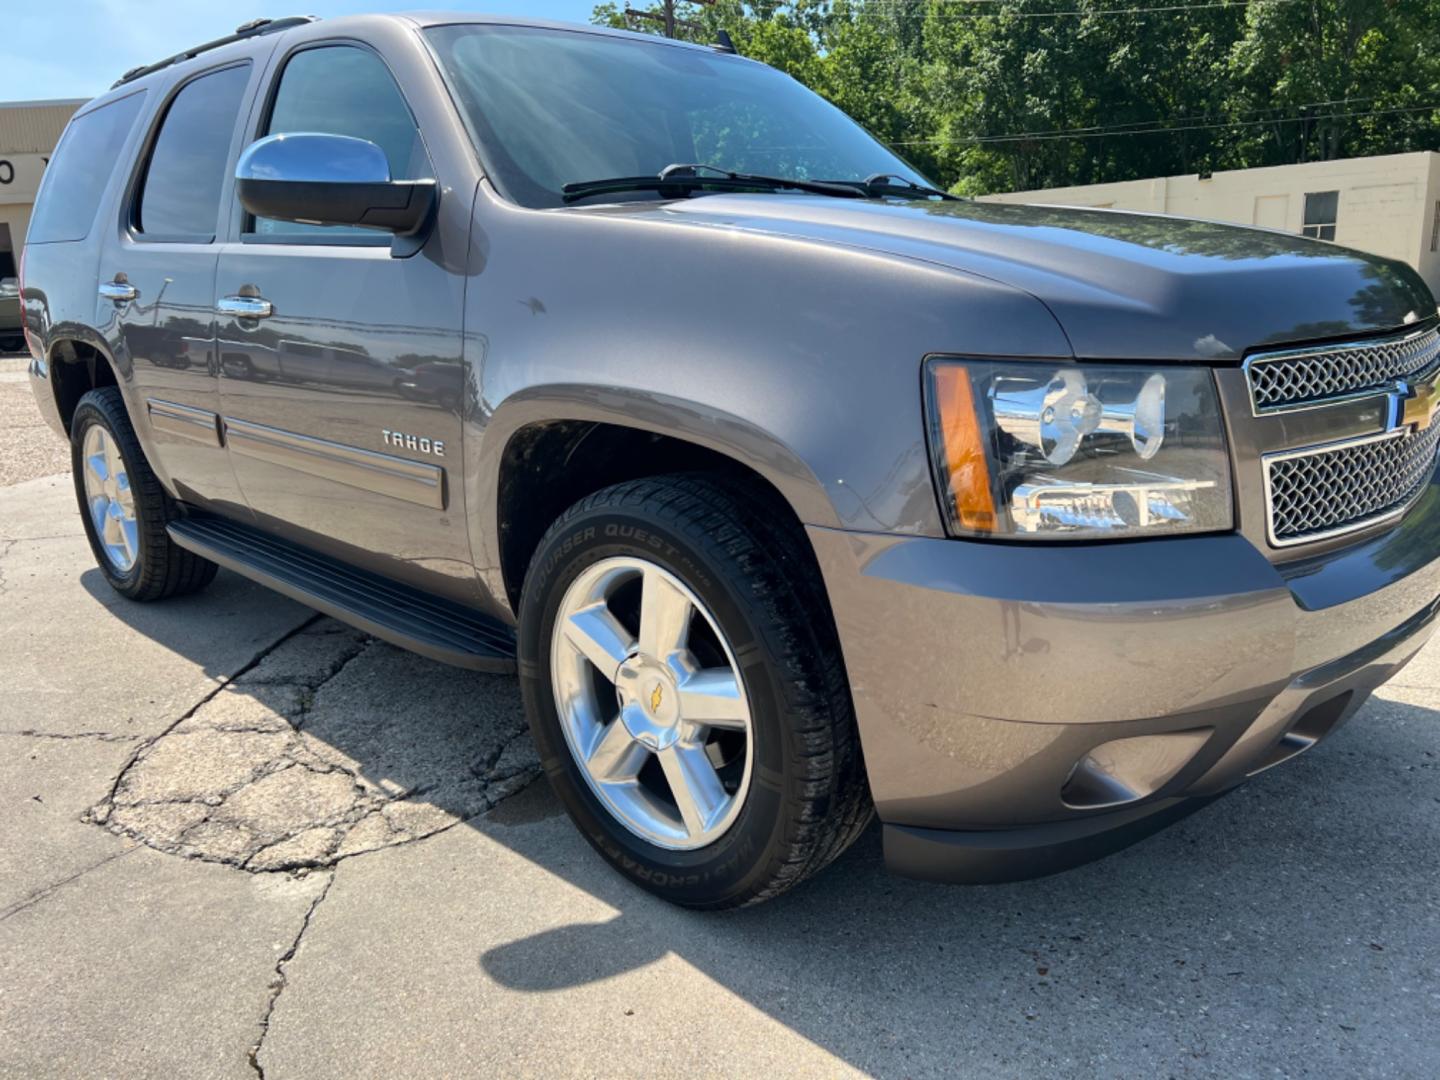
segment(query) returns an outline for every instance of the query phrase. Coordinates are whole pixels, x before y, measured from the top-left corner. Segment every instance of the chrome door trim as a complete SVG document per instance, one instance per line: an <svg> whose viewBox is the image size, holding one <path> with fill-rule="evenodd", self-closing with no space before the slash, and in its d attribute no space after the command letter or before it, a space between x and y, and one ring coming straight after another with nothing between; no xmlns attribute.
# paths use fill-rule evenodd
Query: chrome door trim
<svg viewBox="0 0 1440 1080"><path fill-rule="evenodd" d="M222 417L225 439L233 453L289 468L353 487L439 510L446 509L445 470L437 466L228 417Z"/></svg>
<svg viewBox="0 0 1440 1080"><path fill-rule="evenodd" d="M217 448L221 446L219 417L215 412L150 397L146 402L152 428L157 431Z"/></svg>

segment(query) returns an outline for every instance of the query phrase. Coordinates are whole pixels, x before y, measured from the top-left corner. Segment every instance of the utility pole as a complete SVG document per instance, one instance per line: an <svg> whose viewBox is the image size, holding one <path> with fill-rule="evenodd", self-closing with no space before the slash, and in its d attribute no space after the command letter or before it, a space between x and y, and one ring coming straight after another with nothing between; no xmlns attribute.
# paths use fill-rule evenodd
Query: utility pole
<svg viewBox="0 0 1440 1080"><path fill-rule="evenodd" d="M639 19L663 24L663 35L672 39L676 38L676 30L678 26L697 34L704 29L701 25L692 21L678 18L675 12L677 0L663 0L662 11L639 11L627 6L624 12L626 18L632 20ZM689 2L709 6L714 4L716 0L689 0Z"/></svg>

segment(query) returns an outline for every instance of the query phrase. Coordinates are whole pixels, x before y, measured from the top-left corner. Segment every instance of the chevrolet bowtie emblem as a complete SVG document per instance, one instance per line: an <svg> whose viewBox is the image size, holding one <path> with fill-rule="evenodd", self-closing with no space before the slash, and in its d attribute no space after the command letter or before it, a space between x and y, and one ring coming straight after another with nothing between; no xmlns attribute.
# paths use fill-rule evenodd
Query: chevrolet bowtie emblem
<svg viewBox="0 0 1440 1080"><path fill-rule="evenodd" d="M661 686L657 684L652 691L650 698L651 709L652 713L657 712L660 708L663 698L663 694Z"/></svg>
<svg viewBox="0 0 1440 1080"><path fill-rule="evenodd" d="M1399 384L1391 428L1410 427L1417 431L1428 429L1440 408L1440 371L1426 380L1410 384Z"/></svg>

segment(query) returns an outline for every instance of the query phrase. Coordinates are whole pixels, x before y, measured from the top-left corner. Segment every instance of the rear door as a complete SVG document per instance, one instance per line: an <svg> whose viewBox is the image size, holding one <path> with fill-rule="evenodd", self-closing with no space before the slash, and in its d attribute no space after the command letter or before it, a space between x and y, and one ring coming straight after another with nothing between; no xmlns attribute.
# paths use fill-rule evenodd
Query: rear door
<svg viewBox="0 0 1440 1080"><path fill-rule="evenodd" d="M142 148L117 229L109 234L101 255L99 297L102 316L108 315L120 365L132 369L135 408L149 418L153 463L188 503L246 512L220 439L217 371L214 354L213 286L218 256L217 231L230 186L226 181L239 145L239 118L258 75L248 58L187 76L170 91Z"/></svg>
<svg viewBox="0 0 1440 1080"><path fill-rule="evenodd" d="M221 253L217 284L218 334L227 443L240 486L263 528L430 591L470 598L475 587L458 473L461 453L463 274L446 265L437 235L418 249L377 230L293 224L241 215L238 238ZM321 40L294 47L282 59L250 137L291 132L340 134L370 140L386 152L394 180L435 176L425 141L400 85L380 53L358 42ZM470 197L441 178L442 200Z"/></svg>

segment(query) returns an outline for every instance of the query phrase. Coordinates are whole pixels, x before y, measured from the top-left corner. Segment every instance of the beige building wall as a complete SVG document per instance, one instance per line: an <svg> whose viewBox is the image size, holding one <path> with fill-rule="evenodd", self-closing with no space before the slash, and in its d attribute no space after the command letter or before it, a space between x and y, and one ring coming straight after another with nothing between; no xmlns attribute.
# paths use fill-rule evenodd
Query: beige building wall
<svg viewBox="0 0 1440 1080"><path fill-rule="evenodd" d="M1218 172L1205 179L1192 175L985 196L992 201L1054 204L1148 211L1261 226L1301 233L1306 193L1339 192L1334 242L1406 262L1417 269L1437 295L1440 290L1440 153L1423 152Z"/></svg>
<svg viewBox="0 0 1440 1080"><path fill-rule="evenodd" d="M35 195L48 160L70 118L83 101L58 101L0 103L0 266L8 265L7 253L17 262L28 228Z"/></svg>

